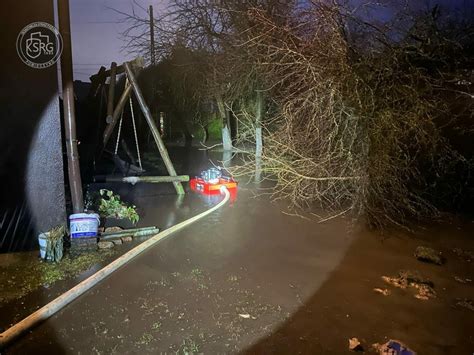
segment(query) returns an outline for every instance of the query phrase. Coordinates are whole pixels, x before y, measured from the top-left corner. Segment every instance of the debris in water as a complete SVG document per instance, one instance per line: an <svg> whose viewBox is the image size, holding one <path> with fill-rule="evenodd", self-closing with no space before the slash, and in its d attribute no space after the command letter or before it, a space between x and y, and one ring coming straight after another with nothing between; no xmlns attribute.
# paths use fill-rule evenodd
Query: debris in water
<svg viewBox="0 0 474 355"><path fill-rule="evenodd" d="M416 355L416 354L413 350L409 349L406 345L401 342L397 340L390 340L386 343L381 345L382 344L376 343L371 346L380 354L378 355Z"/></svg>
<svg viewBox="0 0 474 355"><path fill-rule="evenodd" d="M441 252L436 251L433 249L428 247L420 246L416 248L414 255L418 260L425 262L432 263L438 265L442 265L444 262L442 255L441 257Z"/></svg>
<svg viewBox="0 0 474 355"><path fill-rule="evenodd" d="M246 319L250 319L250 318L254 320L258 318L255 317L250 315L251 314L246 313L244 314L239 314L239 317Z"/></svg>
<svg viewBox="0 0 474 355"><path fill-rule="evenodd" d="M417 293L414 297L421 300L427 300L431 298L436 298L436 293L432 287L428 285L424 284L422 284L412 283L411 286L417 289Z"/></svg>
<svg viewBox="0 0 474 355"><path fill-rule="evenodd" d="M397 277L393 277L383 276L382 279L386 282L396 287L401 288L406 288L412 283L424 284L428 285L432 287L434 286L431 280L423 277L420 273L416 271L406 270L400 270Z"/></svg>
<svg viewBox="0 0 474 355"><path fill-rule="evenodd" d="M418 271L404 270L400 270L399 273L399 277L404 278L408 283L408 284L412 283L423 284L433 287L434 285L432 281L422 276Z"/></svg>
<svg viewBox="0 0 474 355"><path fill-rule="evenodd" d="M462 277L455 276L454 278L457 282L465 284L468 283L472 282L472 280L468 278L460 278Z"/></svg>
<svg viewBox="0 0 474 355"><path fill-rule="evenodd" d="M385 288L384 289L378 288L374 288L373 291L377 293L379 293L385 296L387 296L391 294L391 291Z"/></svg>
<svg viewBox="0 0 474 355"><path fill-rule="evenodd" d="M349 350L354 351L363 351L363 348L359 340L355 337L349 339Z"/></svg>
<svg viewBox="0 0 474 355"><path fill-rule="evenodd" d="M457 299L455 305L457 307L459 307L464 308L469 310L474 311L474 301L470 299Z"/></svg>
<svg viewBox="0 0 474 355"><path fill-rule="evenodd" d="M398 288L402 288L403 289L407 288L407 285L406 280L403 279L399 277L396 277L382 276L382 280L387 283Z"/></svg>
<svg viewBox="0 0 474 355"><path fill-rule="evenodd" d="M464 261L471 262L474 258L474 251L464 250L460 248L455 248L452 250L454 254L455 254L460 258L466 260Z"/></svg>
<svg viewBox="0 0 474 355"><path fill-rule="evenodd" d="M436 297L436 293L433 288L434 286L432 281L422 277L419 273L407 270L402 270L397 277L382 276L382 280L398 288L405 289L409 287L415 288L418 291L414 298L425 300Z"/></svg>

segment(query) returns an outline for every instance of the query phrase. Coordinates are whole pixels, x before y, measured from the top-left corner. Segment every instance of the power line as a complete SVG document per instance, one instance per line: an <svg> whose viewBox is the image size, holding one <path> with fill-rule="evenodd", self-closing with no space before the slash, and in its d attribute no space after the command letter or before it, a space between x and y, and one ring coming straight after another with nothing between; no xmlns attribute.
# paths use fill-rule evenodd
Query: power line
<svg viewBox="0 0 474 355"><path fill-rule="evenodd" d="M93 74L92 73L88 73L79 71L72 71L76 74L89 75L89 76Z"/></svg>
<svg viewBox="0 0 474 355"><path fill-rule="evenodd" d="M123 22L117 21L87 21L85 22L72 22L73 25L84 24L120 24Z"/></svg>
<svg viewBox="0 0 474 355"><path fill-rule="evenodd" d="M107 66L111 64L109 63L110 64L101 63L103 64L99 63L75 63L72 65L79 66Z"/></svg>

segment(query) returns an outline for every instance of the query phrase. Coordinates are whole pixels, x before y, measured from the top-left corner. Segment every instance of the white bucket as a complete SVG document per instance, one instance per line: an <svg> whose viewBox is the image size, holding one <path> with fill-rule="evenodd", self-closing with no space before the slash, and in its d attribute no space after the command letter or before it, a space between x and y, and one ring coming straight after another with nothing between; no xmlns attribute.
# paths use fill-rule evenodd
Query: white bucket
<svg viewBox="0 0 474 355"><path fill-rule="evenodd" d="M42 233L38 235L38 241L40 249L40 257L43 259L45 259L46 255L47 241L48 236L46 235L49 233Z"/></svg>
<svg viewBox="0 0 474 355"><path fill-rule="evenodd" d="M70 230L71 238L76 238L93 237L97 236L100 219L98 214L77 213L79 214L73 214L69 216L70 224Z"/></svg>

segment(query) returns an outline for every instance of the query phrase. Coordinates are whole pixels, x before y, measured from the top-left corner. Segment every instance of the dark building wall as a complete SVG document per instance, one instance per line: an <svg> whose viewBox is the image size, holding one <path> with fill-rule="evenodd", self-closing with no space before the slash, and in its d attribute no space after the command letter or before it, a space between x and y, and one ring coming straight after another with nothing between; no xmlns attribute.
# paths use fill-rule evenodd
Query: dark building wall
<svg viewBox="0 0 474 355"><path fill-rule="evenodd" d="M34 69L24 64L18 56L16 49L16 39L22 28L32 22L43 21L54 25L54 13L53 0L2 0L0 4L0 126L0 252L30 249L37 246L36 237L38 232L45 231L58 224L66 223L63 163L61 140L61 124L59 107L57 69L55 65L45 69Z"/></svg>

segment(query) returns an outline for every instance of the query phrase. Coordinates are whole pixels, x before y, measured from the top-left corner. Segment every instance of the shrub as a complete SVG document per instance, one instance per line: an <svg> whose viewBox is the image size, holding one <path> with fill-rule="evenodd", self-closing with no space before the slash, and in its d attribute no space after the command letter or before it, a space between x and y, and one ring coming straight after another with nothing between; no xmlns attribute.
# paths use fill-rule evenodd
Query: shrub
<svg viewBox="0 0 474 355"><path fill-rule="evenodd" d="M136 210L136 206L129 206L121 200L119 195L114 194L112 191L105 189L100 189L100 195L101 197L99 207L99 212L100 216L105 217L110 217L122 219L128 218L132 223L136 224L139 220L139 216Z"/></svg>

